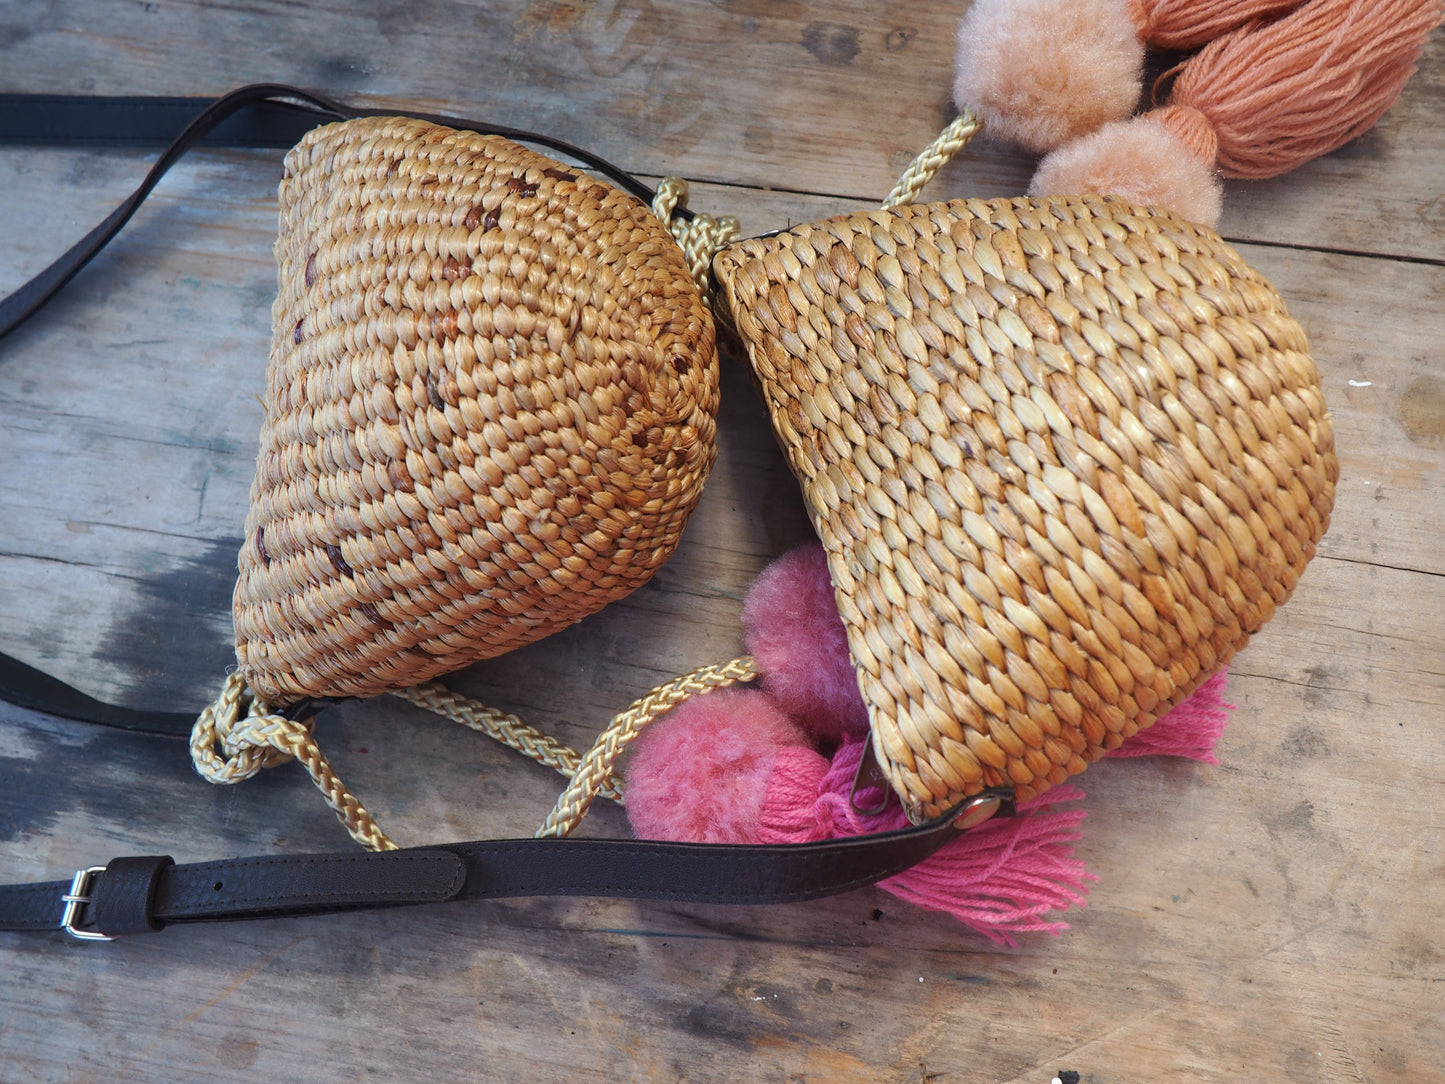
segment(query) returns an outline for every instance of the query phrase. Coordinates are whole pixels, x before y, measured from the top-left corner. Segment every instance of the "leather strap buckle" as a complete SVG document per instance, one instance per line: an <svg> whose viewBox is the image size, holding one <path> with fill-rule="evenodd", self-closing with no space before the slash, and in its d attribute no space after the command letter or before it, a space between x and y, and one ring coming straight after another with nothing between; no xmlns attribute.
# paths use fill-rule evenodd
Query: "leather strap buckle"
<svg viewBox="0 0 1445 1084"><path fill-rule="evenodd" d="M84 941L112 941L116 938L94 930L80 928L80 923L84 916L85 908L92 902L91 887L95 876L104 871L105 866L92 866L77 871L72 880L69 892L61 897L64 906L59 926L67 934L73 938Z"/></svg>

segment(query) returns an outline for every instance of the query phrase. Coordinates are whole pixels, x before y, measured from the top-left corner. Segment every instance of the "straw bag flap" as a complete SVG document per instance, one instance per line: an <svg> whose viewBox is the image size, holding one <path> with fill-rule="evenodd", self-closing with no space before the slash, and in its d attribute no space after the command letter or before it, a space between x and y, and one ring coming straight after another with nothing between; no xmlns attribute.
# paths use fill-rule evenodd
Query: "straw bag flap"
<svg viewBox="0 0 1445 1084"><path fill-rule="evenodd" d="M508 140L387 116L316 128L289 153L280 194L279 283L259 454L234 599L237 656L246 682L276 707L311 697L366 696L427 680L559 630L640 586L673 551L713 461L717 388L713 324L673 237L640 200Z"/></svg>
<svg viewBox="0 0 1445 1084"><path fill-rule="evenodd" d="M742 338L783 450L798 477L824 545L881 764L915 821L987 787L1005 785L1027 798L1063 781L1152 721L1228 660L1289 596L1328 523L1338 470L1328 416L1304 334L1273 289L1215 234L1162 213L1101 198L952 202L845 216L734 245L714 261L729 318Z"/></svg>

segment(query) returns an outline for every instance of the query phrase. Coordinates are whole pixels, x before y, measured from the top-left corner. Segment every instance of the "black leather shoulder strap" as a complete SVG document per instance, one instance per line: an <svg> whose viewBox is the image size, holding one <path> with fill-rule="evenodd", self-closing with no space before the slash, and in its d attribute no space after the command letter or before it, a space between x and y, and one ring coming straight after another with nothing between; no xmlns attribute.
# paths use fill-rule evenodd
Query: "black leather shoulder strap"
<svg viewBox="0 0 1445 1084"><path fill-rule="evenodd" d="M270 84L259 88L260 96L253 96L250 86L222 98L143 96L97 96L0 93L0 145L17 145L103 148L164 148L176 141L177 137L217 103L233 101L235 107L224 116L217 116L209 130L196 134L190 145L237 148L286 149L296 144L307 131L328 119L316 105L302 102L322 100L299 91L284 99L276 96L295 89Z"/></svg>
<svg viewBox="0 0 1445 1084"><path fill-rule="evenodd" d="M198 713L165 712L131 708L100 701L33 667L0 652L0 699L24 708L76 721L165 736L182 737L189 733Z"/></svg>
<svg viewBox="0 0 1445 1084"><path fill-rule="evenodd" d="M246 86L206 105L172 139L136 189L115 210L53 262L0 303L0 338L28 319L87 264L118 233L173 164L203 138L213 133L217 126L244 109L293 90L279 85ZM63 100L51 95L32 100L13 95L0 102L0 116L4 118L0 141L17 144L82 142L93 124L87 121L71 140L71 125L95 104L84 100L61 106ZM137 118L133 127L121 122L117 109L103 109L119 133L153 131L166 119L170 108L148 109L131 100L130 114ZM330 104L307 95L308 103L314 107L312 126L338 117L325 108ZM117 134L110 142L127 142Z"/></svg>
<svg viewBox="0 0 1445 1084"><path fill-rule="evenodd" d="M180 865L165 856L126 858L79 872L71 880L0 886L0 931L64 931L81 939L98 940L157 930L171 923L308 915L464 899L492 899L556 895L654 899L725 904L770 904L814 899L868 885L911 867L957 836L956 820L970 812L962 808L917 828L817 843L769 845L717 845L618 840L498 840L389 851L256 857ZM1012 801L1009 792L991 791L970 800L968 807L977 812L1002 811Z"/></svg>

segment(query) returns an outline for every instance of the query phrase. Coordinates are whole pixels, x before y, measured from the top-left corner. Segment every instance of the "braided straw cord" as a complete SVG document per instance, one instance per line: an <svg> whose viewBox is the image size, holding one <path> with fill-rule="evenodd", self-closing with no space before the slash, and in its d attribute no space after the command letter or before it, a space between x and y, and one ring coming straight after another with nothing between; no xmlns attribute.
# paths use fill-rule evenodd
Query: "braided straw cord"
<svg viewBox="0 0 1445 1084"><path fill-rule="evenodd" d="M1329 522L1338 470L1329 415L1305 336L1274 289L1215 233L1160 212L1101 197L953 201L842 216L729 246L715 261L719 303L745 344L776 433L801 484L821 539L870 717L877 758L914 820L939 813L987 786L1012 786L1022 800L1054 787L1155 719L1231 658L1289 597Z"/></svg>
<svg viewBox="0 0 1445 1084"><path fill-rule="evenodd" d="M724 664L705 666L656 688L614 718L585 757L513 716L431 683L393 692L400 698L476 730L571 778L537 837L561 837L572 832L597 796L623 801L623 781L612 770L618 757L646 725L693 695L753 679L757 673L752 657L746 656ZM369 850L393 850L398 848L335 773L314 740L309 725L276 714L247 687L240 673L230 673L217 699L202 712L192 730L189 750L198 773L209 782L226 785L246 780L264 768L298 759L352 837Z"/></svg>
<svg viewBox="0 0 1445 1084"><path fill-rule="evenodd" d="M752 680L758 675L752 656L744 656L724 664L704 666L654 689L616 717L598 737L551 813L536 834L537 838L560 837L568 835L582 819L605 779L610 777L614 763L626 747L649 723L695 694Z"/></svg>
<svg viewBox="0 0 1445 1084"><path fill-rule="evenodd" d="M520 720L517 716L488 706L450 690L438 683L425 683L410 688L394 691L392 695L440 715L487 736L570 778L578 771L583 759L577 751ZM618 776L610 774L600 780L597 790L598 795L619 802L623 800L623 780Z"/></svg>
<svg viewBox="0 0 1445 1084"><path fill-rule="evenodd" d="M246 685L241 673L230 673L218 698L200 713L191 735L190 748L193 763L202 777L215 784L233 784L249 778L262 769L296 759L301 763L351 836L369 850L393 850L397 847L337 776L315 742L308 724L273 713Z"/></svg>
<svg viewBox="0 0 1445 1084"><path fill-rule="evenodd" d="M972 111L965 109L914 159L882 204L884 209L912 204L917 196L939 171L984 128L983 119Z"/></svg>
<svg viewBox="0 0 1445 1084"><path fill-rule="evenodd" d="M710 279L712 260L719 251L738 237L741 227L736 217L727 215L716 218L697 212L690 220L674 216L675 210L686 206L689 189L686 181L677 177L665 177L658 184L652 206L653 211L675 237L683 251L691 274L706 302L710 296Z"/></svg>

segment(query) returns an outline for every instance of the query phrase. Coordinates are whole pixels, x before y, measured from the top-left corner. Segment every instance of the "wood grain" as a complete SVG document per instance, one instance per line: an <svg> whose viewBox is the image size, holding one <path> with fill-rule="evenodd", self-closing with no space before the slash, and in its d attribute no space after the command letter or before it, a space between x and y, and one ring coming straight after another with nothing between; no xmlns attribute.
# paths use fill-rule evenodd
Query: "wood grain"
<svg viewBox="0 0 1445 1084"><path fill-rule="evenodd" d="M1343 470L1332 528L1293 600L1235 661L1228 698L1238 706L1214 766L1154 759L1102 762L1081 779L1089 814L1079 852L1099 879L1063 937L1033 936L1006 950L877 890L766 910L594 900L527 900L188 929L97 947L0 933L0 1078L39 1081L421 1079L864 1082L1044 1081L1070 1067L1089 1081L1428 1081L1445 1061L1445 961L1438 930L1444 880L1445 512L1445 195L1439 115L1445 48L1437 34L1399 105L1363 140L1275 182L1229 185L1223 231L1282 292L1309 334L1332 408ZM287 79L362 101L407 103L552 132L643 173L688 175L697 208L738 213L750 234L867 205L945 121L957 5L649 0L394 3L52 0L0 6L0 90L212 94L258 79ZM276 153L205 151L179 165L125 234L39 317L0 344L0 647L114 701L184 710L208 698L232 656L227 608L253 461L274 280ZM610 714L665 677L736 654L742 593L768 559L810 536L806 516L738 355L725 354L719 464L676 557L640 592L551 639L455 675L451 684L584 745ZM53 878L118 853L172 853L178 860L346 848L346 836L294 765L226 789L196 779L182 742L105 730L0 705L0 881ZM559 791L558 777L412 706L385 698L327 712L317 733L339 770L391 833L406 843L530 834ZM0 291L15 287L107 213L147 167L140 152L0 150ZM1012 194L1026 186L1033 162L985 140L933 182L927 197ZM596 808L585 832L625 835L620 809Z"/></svg>

